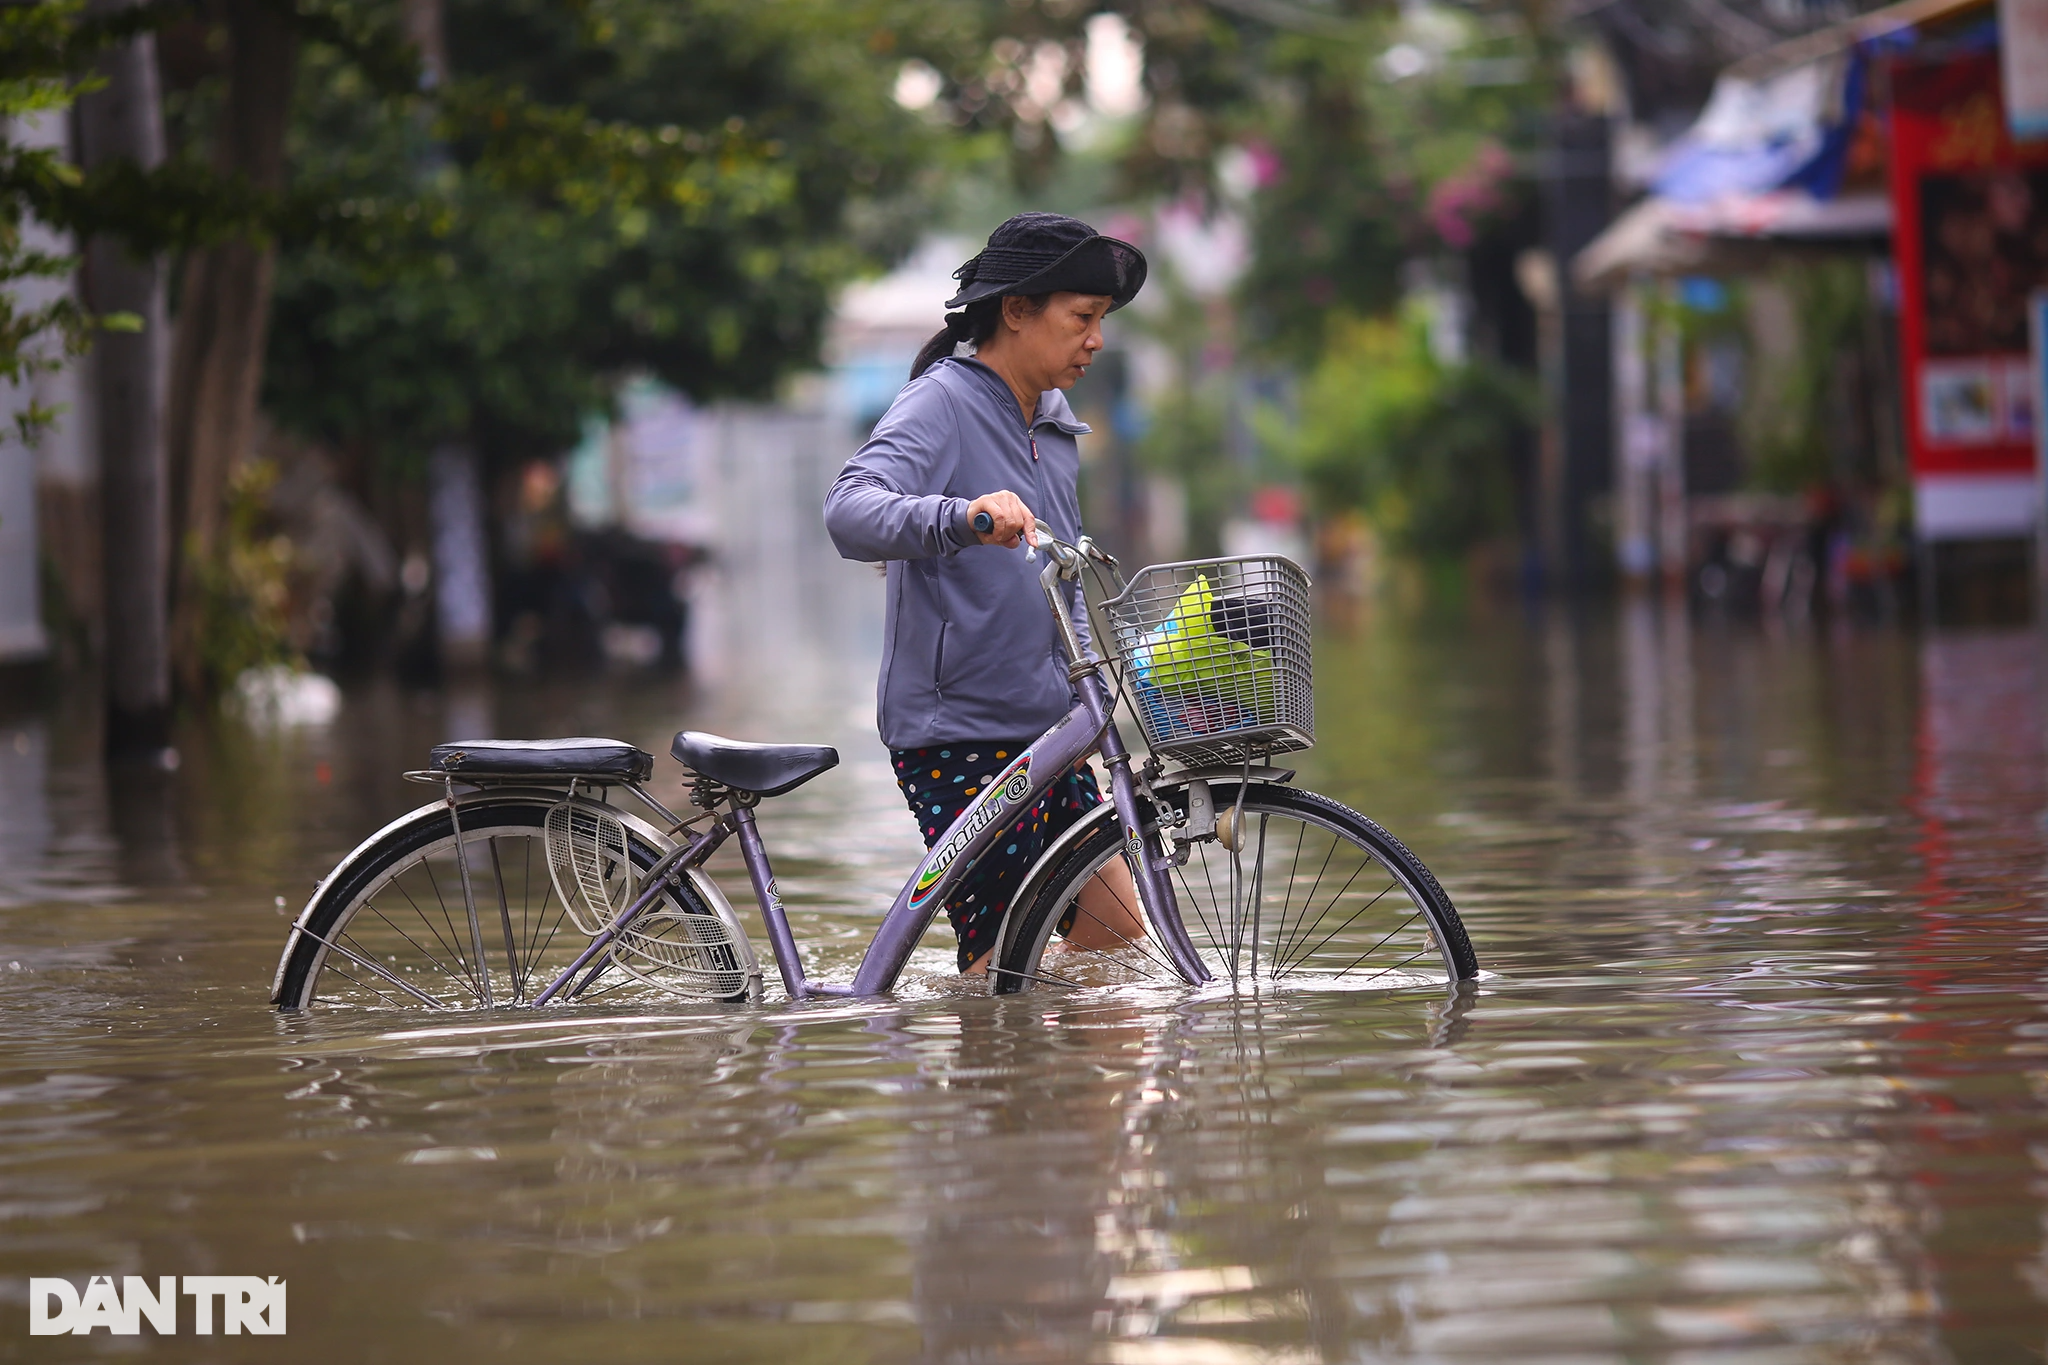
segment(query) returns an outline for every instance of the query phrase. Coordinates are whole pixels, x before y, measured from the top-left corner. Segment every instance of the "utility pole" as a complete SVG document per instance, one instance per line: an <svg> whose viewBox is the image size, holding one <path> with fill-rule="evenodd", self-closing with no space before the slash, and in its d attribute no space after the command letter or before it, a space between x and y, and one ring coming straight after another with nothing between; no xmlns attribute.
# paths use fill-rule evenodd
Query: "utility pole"
<svg viewBox="0 0 2048 1365"><path fill-rule="evenodd" d="M1552 585L1574 595L1600 584L1609 565L1597 550L1602 529L1593 523L1594 504L1612 488L1613 362L1609 301L1574 289L1569 269L1574 256L1606 227L1612 216L1609 132L1606 116L1567 108L1556 115L1552 125L1546 204L1547 245L1556 264L1559 286L1558 449L1544 489L1552 541L1546 548Z"/></svg>

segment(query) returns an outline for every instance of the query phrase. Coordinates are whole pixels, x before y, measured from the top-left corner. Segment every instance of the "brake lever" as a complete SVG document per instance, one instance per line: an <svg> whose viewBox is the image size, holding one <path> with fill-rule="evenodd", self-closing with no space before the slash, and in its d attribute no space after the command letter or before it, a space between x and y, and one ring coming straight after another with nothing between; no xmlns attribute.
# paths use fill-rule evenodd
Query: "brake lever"
<svg viewBox="0 0 2048 1365"><path fill-rule="evenodd" d="M983 511L975 514L971 520L971 526L977 533L985 535L991 533L994 528L994 520L990 513ZM1024 540L1025 557L1028 562L1035 562L1037 555L1036 547L1028 535ZM1053 534L1051 527L1040 519L1033 518L1037 533L1049 536Z"/></svg>
<svg viewBox="0 0 2048 1365"><path fill-rule="evenodd" d="M1092 538L1084 534L1076 543L1076 547L1084 557L1092 559L1112 569L1120 567L1117 558L1104 550Z"/></svg>

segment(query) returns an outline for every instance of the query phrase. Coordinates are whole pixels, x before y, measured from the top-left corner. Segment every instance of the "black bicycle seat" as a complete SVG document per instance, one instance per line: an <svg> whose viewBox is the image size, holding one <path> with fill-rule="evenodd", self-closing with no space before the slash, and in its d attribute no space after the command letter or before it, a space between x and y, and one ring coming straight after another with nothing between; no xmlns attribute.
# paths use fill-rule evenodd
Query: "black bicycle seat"
<svg viewBox="0 0 2048 1365"><path fill-rule="evenodd" d="M830 746L759 744L731 740L702 732L684 731L675 735L671 754L688 770L730 788L766 797L782 795L839 763L838 751Z"/></svg>
<svg viewBox="0 0 2048 1365"><path fill-rule="evenodd" d="M632 745L612 739L585 737L537 740L480 740L452 742L433 747L430 756L430 770L458 775L499 777L576 775L613 777L633 781L644 781L652 772L653 756Z"/></svg>

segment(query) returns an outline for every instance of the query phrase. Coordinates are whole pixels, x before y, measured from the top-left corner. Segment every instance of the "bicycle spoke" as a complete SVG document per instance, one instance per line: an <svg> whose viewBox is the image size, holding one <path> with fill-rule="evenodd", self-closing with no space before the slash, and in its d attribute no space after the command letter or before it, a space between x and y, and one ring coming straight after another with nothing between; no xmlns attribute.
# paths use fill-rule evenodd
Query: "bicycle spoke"
<svg viewBox="0 0 2048 1365"><path fill-rule="evenodd" d="M1361 873L1372 864L1368 861L1363 863L1353 872L1344 885L1331 899L1329 903L1297 941L1305 941L1306 937L1320 927L1331 911L1337 906ZM1310 950L1310 952L1301 955L1294 960L1304 960L1316 950ZM1390 887L1395 883L1390 883ZM1384 895L1384 890L1380 893Z"/></svg>
<svg viewBox="0 0 2048 1365"><path fill-rule="evenodd" d="M375 986L368 984L341 967L332 965L326 969L378 997L380 1001L394 1006L402 1004L403 1002L386 994Z"/></svg>
<svg viewBox="0 0 2048 1365"><path fill-rule="evenodd" d="M1275 938L1276 945L1284 942L1294 880L1298 872L1302 845L1305 840L1307 829L1306 824L1297 828L1297 839L1287 879L1283 882L1283 902L1276 927Z"/></svg>
<svg viewBox="0 0 2048 1365"><path fill-rule="evenodd" d="M340 941L323 939L309 928L300 931L317 942L321 942L331 953L337 953L392 985L419 999L430 1006L438 1007L440 1003L392 973L370 955L358 952L354 948ZM374 992L375 987L366 987Z"/></svg>
<svg viewBox="0 0 2048 1365"><path fill-rule="evenodd" d="M622 973L608 983L593 989L574 993L573 998L581 1002L588 1002L625 987L637 984L634 979ZM608 966L611 960L606 959Z"/></svg>
<svg viewBox="0 0 2048 1365"><path fill-rule="evenodd" d="M431 860L422 860L420 865L433 891L436 902L441 908L443 919L449 929L449 938L444 941L469 983L473 994L482 999L482 992L460 946L461 935L454 926L445 895L441 892L434 874ZM412 896L401 884L400 889L411 902ZM421 919L426 922L426 915L421 911ZM436 931L437 940L440 934Z"/></svg>
<svg viewBox="0 0 2048 1365"><path fill-rule="evenodd" d="M1197 920L1212 943L1216 941L1218 936L1214 927L1211 923L1199 897L1195 895L1185 876L1184 868L1176 868L1175 872L1184 893L1180 899L1183 907L1193 907ZM1206 879L1206 859L1204 859L1205 877Z"/></svg>
<svg viewBox="0 0 2048 1365"><path fill-rule="evenodd" d="M1035 973L997 966L992 966L988 969L992 974L1013 977L1038 983L1077 989L1086 989L1085 984L1043 972Z"/></svg>
<svg viewBox="0 0 2048 1365"><path fill-rule="evenodd" d="M1210 868L1205 844L1201 860L1205 883L1209 892L1209 899L1212 904L1217 904L1219 900L1215 890L1214 878ZM1220 945L1224 937L1217 926L1209 924L1207 915L1203 914L1202 918L1213 947ZM1218 903L1217 920L1221 921L1221 907Z"/></svg>
<svg viewBox="0 0 2048 1365"><path fill-rule="evenodd" d="M1137 950L1143 958L1164 970L1171 970L1170 963L1158 955L1148 937L1142 937L1134 942L1091 913L1090 917L1129 947ZM1110 893L1129 917L1141 924L1146 921L1141 906L1127 903L1118 891L1108 887ZM1081 913L1088 913L1080 907L1077 899L1076 908Z"/></svg>
<svg viewBox="0 0 2048 1365"><path fill-rule="evenodd" d="M1372 974L1373 978L1383 976L1392 971L1397 971L1413 962L1429 950L1425 947L1417 950L1406 958L1399 962L1383 968ZM1368 949L1366 954L1355 960L1341 971L1346 974L1355 967L1379 947L1383 945L1392 938L1392 934L1390 934L1371 949ZM1407 923L1411 923L1415 917L1411 916L1409 920L1404 922L1403 928ZM1400 932L1398 929L1393 932Z"/></svg>
<svg viewBox="0 0 2048 1365"><path fill-rule="evenodd" d="M1257 852L1254 862L1253 886L1251 898L1251 950L1250 973L1256 979L1258 967L1259 938L1264 892L1264 859L1268 820L1267 815L1262 812L1259 817L1260 827Z"/></svg>
<svg viewBox="0 0 2048 1365"><path fill-rule="evenodd" d="M567 916L566 905L560 905L552 920L547 919L548 906L556 902L556 890L551 876L536 879L532 873L531 860L535 840L527 839L526 844L526 894L522 902L522 926L526 930L527 948L527 981L530 986L534 977L536 964L545 957ZM531 890L537 879L543 891L540 906L529 915L526 908L531 905ZM545 940L540 937L544 923L547 930Z"/></svg>
<svg viewBox="0 0 2048 1365"><path fill-rule="evenodd" d="M567 916L565 905L562 913L557 914L549 929L546 940L542 942L537 950L529 955L529 962L537 962L553 943L555 938ZM547 905L554 897L554 889L551 881L545 885L541 910L545 912Z"/></svg>
<svg viewBox="0 0 2048 1365"><path fill-rule="evenodd" d="M414 948L452 981L464 980L463 976L450 969L429 950L415 940L385 915L382 910L373 904L365 904L364 909L370 911L376 918L384 923ZM335 942L348 941L352 947L369 955L368 946L355 939L351 930L342 937L334 938Z"/></svg>
<svg viewBox="0 0 2048 1365"><path fill-rule="evenodd" d="M531 906L531 890L533 883L531 860L534 840L522 840L522 885L525 889L521 904L521 937L526 959L529 964L528 979L532 977L531 964L535 958L534 943L537 932L533 925L533 916L530 912ZM551 879L548 890L552 890Z"/></svg>
<svg viewBox="0 0 2048 1365"><path fill-rule="evenodd" d="M1132 941L1096 916L1084 911L1078 911L1119 940L1124 947L1135 951L1138 959L1158 967L1166 967L1151 951L1146 940ZM1073 943L1070 937L1064 940L1064 951L1071 953L1090 953L1117 960L1119 964L1150 979L1157 977L1157 972L1142 969L1131 959L1116 956L1118 950L1098 947L1087 947Z"/></svg>
<svg viewBox="0 0 2048 1365"><path fill-rule="evenodd" d="M1095 914L1082 907L1078 893L1070 903L1077 919L1083 915L1119 940L1125 947L1136 951L1139 957L1160 969L1171 971L1170 965L1155 954L1149 939L1132 940ZM1143 916L1140 910L1126 902L1119 892L1100 880L1099 873L1095 883L1102 885L1126 913L1142 922ZM1099 954L1108 959L1115 950L1084 947L1074 943L1069 935L1065 940L1067 952ZM1140 970L1135 964L1119 958L1119 964L1135 971ZM1140 971L1148 979L1154 979L1159 973L1152 971Z"/></svg>
<svg viewBox="0 0 2048 1365"><path fill-rule="evenodd" d="M1318 869L1315 880L1304 895L1303 907L1296 921L1294 935L1285 940L1282 946L1283 953L1299 943L1301 937L1312 930L1304 928L1308 914L1313 906L1316 892L1320 887L1338 847L1338 840L1332 839L1322 864Z"/></svg>
<svg viewBox="0 0 2048 1365"><path fill-rule="evenodd" d="M406 899L411 907L415 916L442 948L446 952L460 960L459 952L441 934L403 885L395 879L390 885ZM382 916L381 909L377 912L394 931L400 933L410 943L424 953L427 951L389 919ZM445 971L449 970L436 959L436 964ZM367 903L364 908L375 910L375 905Z"/></svg>
<svg viewBox="0 0 2048 1365"><path fill-rule="evenodd" d="M1384 888L1356 911L1341 925L1323 938L1317 945L1299 958L1299 962L1306 962L1330 942L1337 934L1342 932L1380 901L1398 883L1390 882L1388 887ZM1400 928L1411 922L1415 916L1411 914L1408 920L1392 932L1398 933ZM1318 923L1322 922L1319 917Z"/></svg>
<svg viewBox="0 0 2048 1365"><path fill-rule="evenodd" d="M494 884L497 894L501 926L509 976L513 986L513 999L516 1004L523 998L519 960L515 945L508 896L506 891L497 835L492 835L487 840L490 849Z"/></svg>
<svg viewBox="0 0 2048 1365"><path fill-rule="evenodd" d="M429 857L420 859L391 877L384 889L396 891L407 903L415 919L439 949L439 953L397 921L372 899L363 902L348 930L351 942L359 949L370 953L369 945L362 944L356 932L367 916L383 925L427 965L455 985L467 991L473 1004L483 997L472 963L461 947L461 936L456 930ZM416 869L423 874L442 912L441 925L425 910L406 883L408 873ZM535 958L530 952L525 961L529 969ZM442 933L442 924L448 928L448 935Z"/></svg>
<svg viewBox="0 0 2048 1365"><path fill-rule="evenodd" d="M1238 908L1243 886L1241 854L1231 854L1221 879L1226 891L1216 904L1214 913L1223 932L1217 948L1225 963L1227 973L1235 982L1240 976L1239 960L1242 942L1242 926Z"/></svg>

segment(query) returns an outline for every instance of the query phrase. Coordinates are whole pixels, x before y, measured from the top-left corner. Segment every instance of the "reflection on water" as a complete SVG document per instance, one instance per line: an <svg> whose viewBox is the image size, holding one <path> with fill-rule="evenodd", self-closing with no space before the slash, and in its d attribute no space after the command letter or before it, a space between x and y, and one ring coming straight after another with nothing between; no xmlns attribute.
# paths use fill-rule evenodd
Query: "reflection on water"
<svg viewBox="0 0 2048 1365"><path fill-rule="evenodd" d="M1650 611L1425 625L1382 620L1320 645L1322 743L1302 778L1384 820L1441 873L1492 974L1458 998L1289 992L1258 1001L1153 989L994 1001L950 978L937 945L894 1001L734 1011L642 1001L528 1017L274 1017L263 1000L288 913L355 838L420 798L394 776L452 731L614 733L657 749L678 725L840 742L847 764L763 811L815 970L842 980L918 846L866 721L873 662L854 629L873 592L855 569L819 598L814 640L701 689L670 680L527 683L443 698L365 689L324 732L186 734L184 769L155 785L103 778L68 711L6 717L0 736L0 1291L18 1304L30 1275L255 1273L289 1278L292 1352L302 1359L1093 1361L1984 1362L2038 1360L2048 1339L2048 953L2043 950L2044 664L2034 635L1792 634L1674 623ZM113 1351L107 1337L28 1342L15 1307L0 1354L30 1360ZM274 1359L262 1341L224 1337L149 1344L169 1359Z"/></svg>

